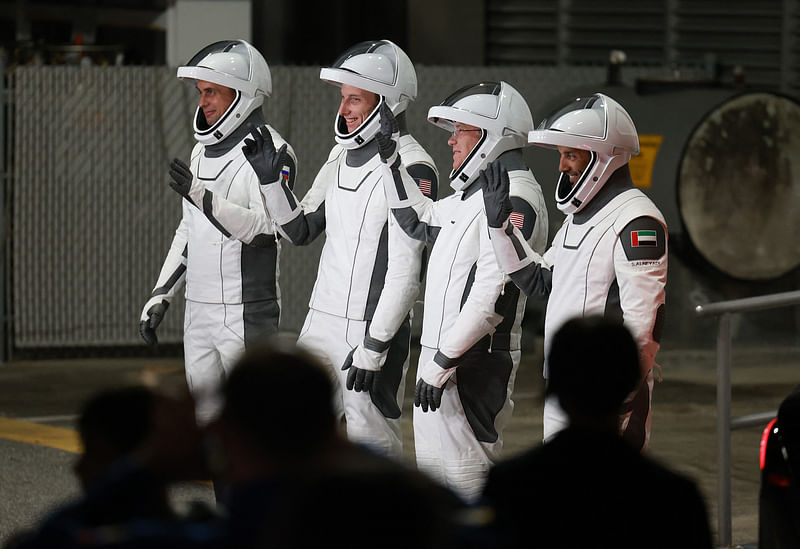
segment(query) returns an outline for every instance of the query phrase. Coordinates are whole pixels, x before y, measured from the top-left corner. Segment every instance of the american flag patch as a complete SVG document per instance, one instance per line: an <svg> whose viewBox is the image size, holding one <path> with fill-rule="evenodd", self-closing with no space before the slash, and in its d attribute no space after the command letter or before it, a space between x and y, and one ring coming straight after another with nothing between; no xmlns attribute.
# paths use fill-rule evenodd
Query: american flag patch
<svg viewBox="0 0 800 549"><path fill-rule="evenodd" d="M422 193L428 197L431 193L431 180L421 178L416 180L419 188Z"/></svg>
<svg viewBox="0 0 800 549"><path fill-rule="evenodd" d="M287 183L290 177L290 170L289 166L283 166L282 170L281 171L281 179Z"/></svg>
<svg viewBox="0 0 800 549"><path fill-rule="evenodd" d="M520 230L522 230L524 225L525 215L522 213L516 212L512 212L510 215L509 220L512 224Z"/></svg>

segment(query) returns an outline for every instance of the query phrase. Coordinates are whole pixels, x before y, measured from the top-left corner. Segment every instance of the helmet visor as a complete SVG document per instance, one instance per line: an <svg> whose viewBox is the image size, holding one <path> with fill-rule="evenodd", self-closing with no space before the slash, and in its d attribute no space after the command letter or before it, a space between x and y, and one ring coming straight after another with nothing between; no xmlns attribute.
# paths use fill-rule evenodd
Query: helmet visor
<svg viewBox="0 0 800 549"><path fill-rule="evenodd" d="M481 83L466 86L458 90L449 96L439 106L450 107L474 113L489 118L497 118L500 104L498 99L501 93L501 84L498 82L479 82Z"/></svg>
<svg viewBox="0 0 800 549"><path fill-rule="evenodd" d="M385 85L393 86L397 83L398 73L398 63L396 51L392 44L385 41L366 41L354 45L337 58L330 68L344 70Z"/></svg>
<svg viewBox="0 0 800 549"><path fill-rule="evenodd" d="M586 97L578 97L548 115L540 124L536 131L543 131L547 130L567 133L573 135L602 139L606 137L607 129L607 115L605 102L602 96L593 95Z"/></svg>

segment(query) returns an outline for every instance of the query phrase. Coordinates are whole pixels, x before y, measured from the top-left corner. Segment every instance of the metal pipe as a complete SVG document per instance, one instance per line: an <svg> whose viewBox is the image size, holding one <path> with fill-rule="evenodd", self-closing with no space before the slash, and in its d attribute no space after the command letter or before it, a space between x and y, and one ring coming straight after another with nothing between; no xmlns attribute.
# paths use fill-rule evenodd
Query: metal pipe
<svg viewBox="0 0 800 549"><path fill-rule="evenodd" d="M696 306L695 311L698 316L709 316L720 315L725 313L755 311L756 310L767 309L800 304L800 290L796 291L788 292L731 300Z"/></svg>
<svg viewBox="0 0 800 549"><path fill-rule="evenodd" d="M733 430L757 426L766 426L767 423L777 416L777 410L773 410L771 411L736 417L731 420L731 429Z"/></svg>
<svg viewBox="0 0 800 549"><path fill-rule="evenodd" d="M719 545L723 547L730 547L732 538L731 511L731 395L730 368L731 332L731 313L724 313L720 316L717 340L717 428L718 450L718 533Z"/></svg>

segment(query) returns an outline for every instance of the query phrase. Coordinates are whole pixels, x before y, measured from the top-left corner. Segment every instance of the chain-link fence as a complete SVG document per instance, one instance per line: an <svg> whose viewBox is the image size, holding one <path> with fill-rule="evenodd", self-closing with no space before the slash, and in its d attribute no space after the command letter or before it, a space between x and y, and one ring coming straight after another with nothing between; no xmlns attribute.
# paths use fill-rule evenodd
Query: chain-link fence
<svg viewBox="0 0 800 549"><path fill-rule="evenodd" d="M137 329L140 311L151 290L180 217L180 198L167 186L167 164L172 157L187 158L193 144L191 120L195 104L195 90L175 78L174 69L162 67L92 67L43 66L16 68L9 76L10 177L6 185L9 343L13 349L110 347L140 345ZM446 183L452 157L443 131L426 122L426 110L463 85L482 80L508 80L528 99L537 121L543 116L542 107L564 99L565 90L604 83L604 67L418 67L419 99L409 108L409 129L432 154L443 177L439 196L450 194ZM302 197L331 148L339 91L319 80L317 68L273 67L273 92L263 108L267 120L294 146L299 158L297 193ZM281 257L282 329L297 332L306 313L322 243L322 237L313 246L300 248L284 243ZM182 335L182 300L175 300L158 332L161 342L179 343ZM628 79L645 74L631 68ZM646 69L652 75L662 69Z"/></svg>

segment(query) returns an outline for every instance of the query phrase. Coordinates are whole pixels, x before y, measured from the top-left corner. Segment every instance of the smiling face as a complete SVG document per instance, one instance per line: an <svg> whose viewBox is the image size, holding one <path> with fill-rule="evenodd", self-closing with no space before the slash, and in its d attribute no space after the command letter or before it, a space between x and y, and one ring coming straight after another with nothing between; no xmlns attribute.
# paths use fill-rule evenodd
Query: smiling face
<svg viewBox="0 0 800 549"><path fill-rule="evenodd" d="M377 106L379 98L377 94L346 84L342 84L341 89L341 101L338 113L344 120L347 127L347 134L352 133L361 125Z"/></svg>
<svg viewBox="0 0 800 549"><path fill-rule="evenodd" d="M218 121L231 105L236 96L236 90L210 82L198 80L196 85L199 93L198 105L203 112L208 125L212 126Z"/></svg>
<svg viewBox="0 0 800 549"><path fill-rule="evenodd" d="M558 146L557 149L560 155L559 167L559 171L568 175L571 185L575 185L590 161L591 157L591 153L586 150L562 146Z"/></svg>
<svg viewBox="0 0 800 549"><path fill-rule="evenodd" d="M454 130L448 140L448 145L452 146L453 156L453 171L457 170L472 151L480 139L483 131L478 127L467 124L456 122L454 125Z"/></svg>

